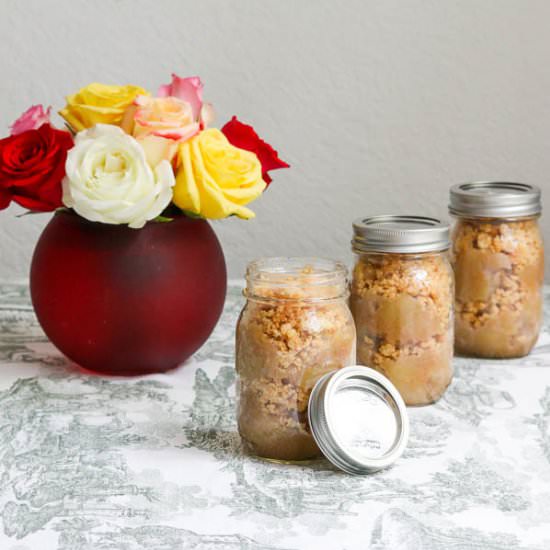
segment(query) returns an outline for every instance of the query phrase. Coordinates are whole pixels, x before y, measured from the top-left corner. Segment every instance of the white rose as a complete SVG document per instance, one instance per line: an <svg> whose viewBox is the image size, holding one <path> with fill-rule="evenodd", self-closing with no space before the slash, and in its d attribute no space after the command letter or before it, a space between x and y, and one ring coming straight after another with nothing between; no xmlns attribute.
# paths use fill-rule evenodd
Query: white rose
<svg viewBox="0 0 550 550"><path fill-rule="evenodd" d="M68 152L66 163L66 175L63 181L63 203L88 220L111 224L127 224L132 228L142 228L147 221L159 216L172 200L175 180L172 168L168 161L162 160L153 170L147 162L144 150L135 139L116 126L100 124L76 134L74 147Z"/></svg>

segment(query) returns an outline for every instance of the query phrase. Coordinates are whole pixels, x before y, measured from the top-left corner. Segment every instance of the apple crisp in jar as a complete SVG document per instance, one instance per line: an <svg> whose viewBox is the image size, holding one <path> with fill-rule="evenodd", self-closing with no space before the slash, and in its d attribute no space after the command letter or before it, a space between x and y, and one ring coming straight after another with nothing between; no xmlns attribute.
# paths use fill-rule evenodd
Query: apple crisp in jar
<svg viewBox="0 0 550 550"><path fill-rule="evenodd" d="M355 363L355 326L347 303L348 295L347 270L344 265L333 261L314 258L270 258L251 262L247 270L246 304L239 319L236 332L236 366L238 377L238 424L241 437L249 451L258 456L279 460L296 461L317 457L320 452L310 432L307 416L309 394L318 379L327 373Z"/></svg>
<svg viewBox="0 0 550 550"><path fill-rule="evenodd" d="M356 257L351 287L351 308L357 328L357 363L376 369L389 378L398 389L407 405L423 405L432 403L439 399L451 382L453 374L453 273L448 259L449 237L449 226L435 219L415 216L377 216L355 221L353 247Z"/></svg>
<svg viewBox="0 0 550 550"><path fill-rule="evenodd" d="M450 211L456 219L452 236L452 258L456 282L455 350L459 354L488 358L505 358L520 357L528 354L536 342L542 323L544 257L542 237L538 222L541 211L541 193L537 187L524 184L501 182L473 182L454 186L451 190Z"/></svg>

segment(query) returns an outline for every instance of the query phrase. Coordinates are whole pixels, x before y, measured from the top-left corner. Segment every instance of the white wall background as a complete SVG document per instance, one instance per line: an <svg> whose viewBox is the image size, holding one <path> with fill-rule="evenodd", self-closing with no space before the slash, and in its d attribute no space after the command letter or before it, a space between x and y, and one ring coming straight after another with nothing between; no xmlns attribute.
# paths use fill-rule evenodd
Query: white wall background
<svg viewBox="0 0 550 550"><path fill-rule="evenodd" d="M240 276L248 259L262 255L318 255L348 259L352 220L359 215L399 212L446 216L447 192L452 183L476 179L502 179L537 183L550 195L550 3L546 0L418 0L414 1L326 0L0 0L0 127L5 134L9 123L31 104L41 102L62 108L64 96L93 81L140 84L152 90L169 79L171 71L184 75L200 74L206 85L206 98L215 104L220 126L233 114L253 124L262 136L275 145L293 169L275 172L272 187L253 207L258 217L253 221L228 220L214 224L225 249L231 276ZM14 217L20 211L13 206L0 214L0 279L25 278L34 244L49 216ZM545 236L550 243L550 211L543 219Z"/></svg>

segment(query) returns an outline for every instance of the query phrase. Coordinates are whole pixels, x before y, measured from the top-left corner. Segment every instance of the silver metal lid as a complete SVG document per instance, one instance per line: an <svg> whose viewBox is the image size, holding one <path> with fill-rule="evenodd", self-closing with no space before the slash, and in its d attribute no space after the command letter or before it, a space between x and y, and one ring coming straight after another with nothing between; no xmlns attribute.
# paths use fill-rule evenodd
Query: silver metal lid
<svg viewBox="0 0 550 550"><path fill-rule="evenodd" d="M507 182L472 182L455 185L451 188L449 210L452 215L478 218L489 217L511 217L509 218L537 215L541 213L541 192L539 188L533 185Z"/></svg>
<svg viewBox="0 0 550 550"><path fill-rule="evenodd" d="M353 250L358 253L371 252L418 253L440 251L448 249L450 245L450 232L449 225L434 218L402 215L381 215L355 220L353 224L354 236L352 243Z"/></svg>
<svg viewBox="0 0 550 550"><path fill-rule="evenodd" d="M370 368L362 366L350 366L327 374L318 381L310 395L308 411L309 421L314 439L326 458L339 468L350 474L367 474L388 467L400 457L406 446L409 434L409 422L405 405L398 391L388 379L378 372Z"/></svg>

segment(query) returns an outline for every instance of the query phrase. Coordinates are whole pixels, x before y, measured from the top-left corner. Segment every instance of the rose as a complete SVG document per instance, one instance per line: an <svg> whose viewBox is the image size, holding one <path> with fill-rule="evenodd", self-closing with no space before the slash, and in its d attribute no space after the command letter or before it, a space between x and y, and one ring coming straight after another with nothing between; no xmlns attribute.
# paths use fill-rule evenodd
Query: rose
<svg viewBox="0 0 550 550"><path fill-rule="evenodd" d="M188 139L200 131L200 124L194 120L190 104L175 97L152 98L145 96L139 96L134 102L133 120L129 123L129 116L125 117L123 128L134 135L144 150L148 161L152 166L156 166L160 161L165 160L171 162L177 152L177 141L182 141Z"/></svg>
<svg viewBox="0 0 550 550"><path fill-rule="evenodd" d="M158 136L151 135L139 139L138 142L144 151L147 161L152 167L156 167L160 162L164 160L171 163L177 153L178 147L178 142L170 139L166 139Z"/></svg>
<svg viewBox="0 0 550 550"><path fill-rule="evenodd" d="M37 211L51 211L62 206L62 189L61 182L65 173L65 161L68 149L72 148L73 140L70 133L52 128L49 124L43 124L37 129L32 129L0 140L0 209L6 208L12 200L26 208Z"/></svg>
<svg viewBox="0 0 550 550"><path fill-rule="evenodd" d="M59 113L67 122L72 129L77 132L93 126L99 123L103 124L120 125L125 112L132 104L137 95L149 95L146 91L140 87L131 85L121 86L115 86L96 83L92 83L80 90L75 94L66 97L67 104Z"/></svg>
<svg viewBox="0 0 550 550"><path fill-rule="evenodd" d="M177 152L177 141L183 141L192 137L200 131L200 123L194 119L191 106L188 102L171 96L158 98L153 98L146 96L138 96L134 102L133 111L128 111L124 118L122 126L125 131L134 135L144 150L148 161L152 166L156 166L161 160L172 161Z"/></svg>
<svg viewBox="0 0 550 550"><path fill-rule="evenodd" d="M155 98L140 95L134 102L137 108L134 115L134 125L133 134L137 139L151 135L178 141L186 140L198 133L200 129L199 123L194 117L191 104L185 101L172 96Z"/></svg>
<svg viewBox="0 0 550 550"><path fill-rule="evenodd" d="M180 145L173 202L183 210L207 218L218 219L233 215L246 219L254 217L254 213L244 206L257 198L267 186L262 178L260 161L253 153L234 147L218 129L208 129Z"/></svg>
<svg viewBox="0 0 550 550"><path fill-rule="evenodd" d="M189 139L208 126L213 119L213 110L211 105L203 103L202 98L203 85L199 77L181 78L173 74L171 83L160 86L157 99L139 95L131 107L126 110L121 126L126 132L135 136L144 149L149 163L154 166L162 160L172 161L177 152L176 141L183 141Z"/></svg>
<svg viewBox="0 0 550 550"><path fill-rule="evenodd" d="M182 78L172 73L172 80L170 84L160 85L157 96L162 97L175 97L188 103L191 107L194 120L199 122L201 129L206 128L213 121L214 115L211 104L207 103L203 103L202 97L203 85L199 76Z"/></svg>
<svg viewBox="0 0 550 550"><path fill-rule="evenodd" d="M37 129L45 123L50 123L50 118L51 106L45 112L42 105L33 105L19 117L10 127L11 135L17 135L28 130Z"/></svg>
<svg viewBox="0 0 550 550"><path fill-rule="evenodd" d="M291 167L290 165L280 159L276 150L270 145L261 139L252 127L239 121L235 115L231 120L223 126L221 130L231 143L237 147L250 151L256 154L262 165L262 172L263 178L268 185L271 183L272 179L267 172L272 170Z"/></svg>
<svg viewBox="0 0 550 550"><path fill-rule="evenodd" d="M202 96L203 85L199 77L192 77L182 78L172 73L172 80L170 84L162 85L159 87L158 94L159 97L175 97L188 103L191 107L194 119L198 120L203 103Z"/></svg>
<svg viewBox="0 0 550 550"><path fill-rule="evenodd" d="M66 176L63 181L63 201L66 206L72 208L80 215L88 220L111 224L127 224L133 228L140 228L148 221L160 215L172 199L172 188L174 184L174 176L170 162L162 161L152 170L146 160L144 151L134 138L126 134L119 127L107 125L97 125L76 135L74 148L68 152L66 164Z"/></svg>

